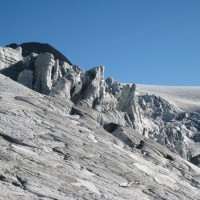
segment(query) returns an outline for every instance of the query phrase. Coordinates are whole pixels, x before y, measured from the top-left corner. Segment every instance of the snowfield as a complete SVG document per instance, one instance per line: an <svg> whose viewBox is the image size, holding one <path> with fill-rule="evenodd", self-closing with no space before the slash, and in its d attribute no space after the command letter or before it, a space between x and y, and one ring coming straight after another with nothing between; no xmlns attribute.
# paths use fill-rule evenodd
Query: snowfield
<svg viewBox="0 0 200 200"><path fill-rule="evenodd" d="M200 86L163 86L151 85L147 85L137 84L137 89L140 94L148 94L146 93L157 95L155 96L159 96L169 101L169 102L174 104L180 108L185 111L192 112L200 112Z"/></svg>

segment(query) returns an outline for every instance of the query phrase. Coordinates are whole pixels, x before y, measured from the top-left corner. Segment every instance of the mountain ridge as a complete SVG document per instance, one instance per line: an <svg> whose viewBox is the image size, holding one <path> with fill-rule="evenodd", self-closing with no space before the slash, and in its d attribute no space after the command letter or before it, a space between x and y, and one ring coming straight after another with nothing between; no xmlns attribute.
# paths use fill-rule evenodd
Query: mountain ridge
<svg viewBox="0 0 200 200"><path fill-rule="evenodd" d="M0 186L3 192L0 196L4 199L39 199L43 198L62 199L167 199L198 199L200 184L200 169L196 166L200 166L200 114L190 109L186 110L178 104L170 101L177 98L177 90L167 89L168 95L166 91L135 84L123 84L111 78L104 79L104 67L100 66L84 71L78 66L60 60L50 52L29 52L27 56L23 56L23 47L19 46L15 49L8 47L0 48L0 74L0 85L1 106L0 140L2 147L1 161L3 165L0 176ZM9 172L5 172L10 165L14 167ZM13 160L17 160L16 167ZM44 169L49 168L49 173ZM56 185L54 179L58 180ZM18 192L19 196L15 196Z"/></svg>
<svg viewBox="0 0 200 200"><path fill-rule="evenodd" d="M39 53L43 53L48 52L53 54L55 58L55 59L59 59L60 61L64 61L71 65L73 64L65 57L65 56L52 46L51 45L47 43L33 42L25 42L27 43L22 43L18 45L19 44L13 43L5 46L8 47L15 49L19 47L23 48L22 49L22 56L25 57L29 55L33 52L39 54Z"/></svg>

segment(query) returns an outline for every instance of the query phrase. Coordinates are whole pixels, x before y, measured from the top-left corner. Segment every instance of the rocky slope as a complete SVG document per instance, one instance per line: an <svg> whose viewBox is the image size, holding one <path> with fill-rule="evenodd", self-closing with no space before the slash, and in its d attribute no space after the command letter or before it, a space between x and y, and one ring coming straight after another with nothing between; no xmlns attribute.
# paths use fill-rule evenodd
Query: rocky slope
<svg viewBox="0 0 200 200"><path fill-rule="evenodd" d="M1 158L0 185L2 193L0 198L5 199L199 199L200 170L196 165L200 166L199 143L199 128L200 116L197 109L190 110L180 106L174 101L150 90L149 93L134 84L121 84L111 78L104 79L104 67L96 67L86 72L65 59L58 57L58 51L48 45L50 51L44 52L39 43L34 43L33 51L29 50L27 54L23 54L23 45L10 45L11 47L0 48L0 57L3 64L0 72L6 76L0 75L0 86L1 105L0 113L1 121L0 126ZM7 76L22 84L21 85L6 77Z"/></svg>
<svg viewBox="0 0 200 200"><path fill-rule="evenodd" d="M22 60L22 49L20 46L15 49L11 48L7 47L9 48L0 48L0 70L5 69L3 68L7 68L13 65Z"/></svg>

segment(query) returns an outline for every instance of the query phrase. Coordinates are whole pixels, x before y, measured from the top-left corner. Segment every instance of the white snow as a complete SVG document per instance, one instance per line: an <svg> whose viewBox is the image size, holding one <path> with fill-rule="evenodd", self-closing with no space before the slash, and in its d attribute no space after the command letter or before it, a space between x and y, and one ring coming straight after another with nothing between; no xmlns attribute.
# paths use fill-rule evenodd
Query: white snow
<svg viewBox="0 0 200 200"><path fill-rule="evenodd" d="M150 94L154 94L163 98L167 100L182 109L186 111L196 111L196 112L200 111L200 86L163 86L151 85L147 85L137 84L137 91L141 94L145 94L149 93Z"/></svg>

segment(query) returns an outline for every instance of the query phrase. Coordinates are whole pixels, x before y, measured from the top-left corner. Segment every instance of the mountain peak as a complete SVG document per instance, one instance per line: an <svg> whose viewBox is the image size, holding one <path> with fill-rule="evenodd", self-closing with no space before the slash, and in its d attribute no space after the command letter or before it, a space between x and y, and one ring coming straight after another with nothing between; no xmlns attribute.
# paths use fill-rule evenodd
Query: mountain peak
<svg viewBox="0 0 200 200"><path fill-rule="evenodd" d="M47 43L33 42L26 42L28 43L24 43L17 45L19 44L13 43L6 46L15 49L20 46L22 47L22 56L24 57L28 56L33 52L38 54L47 52L53 54L54 58L59 60L62 61L66 62L71 65L73 64L65 57L65 56L52 46L51 45Z"/></svg>
<svg viewBox="0 0 200 200"><path fill-rule="evenodd" d="M200 145L200 115L196 106L187 106L195 97L198 101L197 88L168 88L130 84L122 84L112 78L104 79L104 66L99 66L86 71L68 61L64 56L49 44L43 44L35 43L11 44L4 48L0 48L0 77L0 141L1 145L0 162L2 161L2 170L0 170L0 186L1 190L0 199L26 199L39 199L43 198L60 199L114 199L118 200L125 199L129 200L136 199L188 199L195 200L199 198L200 178ZM190 102L185 102L190 95Z"/></svg>

